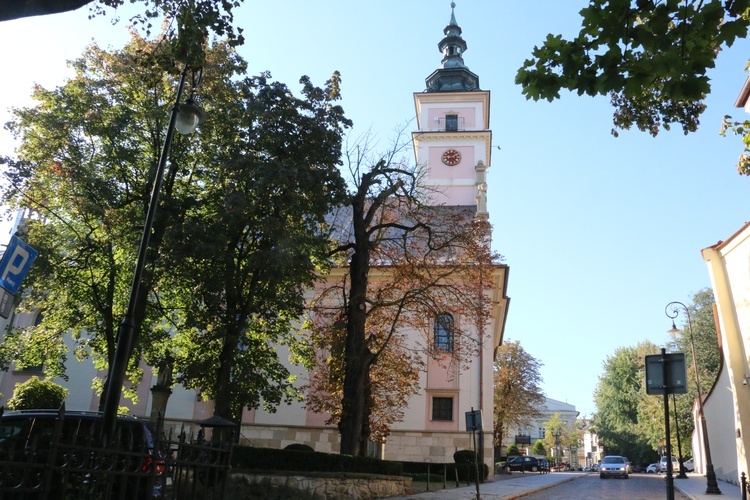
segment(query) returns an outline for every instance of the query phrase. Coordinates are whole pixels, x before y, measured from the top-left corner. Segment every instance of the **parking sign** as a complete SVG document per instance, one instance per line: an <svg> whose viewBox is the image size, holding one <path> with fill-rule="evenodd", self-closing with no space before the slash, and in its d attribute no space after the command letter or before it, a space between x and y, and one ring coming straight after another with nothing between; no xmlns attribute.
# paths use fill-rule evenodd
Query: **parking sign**
<svg viewBox="0 0 750 500"><path fill-rule="evenodd" d="M17 293L21 283L37 255L37 251L18 237L13 234L0 263L0 286L12 294Z"/></svg>

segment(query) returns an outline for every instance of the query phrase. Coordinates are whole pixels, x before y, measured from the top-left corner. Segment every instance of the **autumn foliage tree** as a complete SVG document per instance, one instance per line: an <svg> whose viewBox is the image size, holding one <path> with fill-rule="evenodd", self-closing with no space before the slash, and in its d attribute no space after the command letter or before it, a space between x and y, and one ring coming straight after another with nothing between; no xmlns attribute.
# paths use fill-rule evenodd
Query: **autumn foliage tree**
<svg viewBox="0 0 750 500"><path fill-rule="evenodd" d="M496 446L501 446L504 438L511 429L521 429L535 419L542 416L540 410L545 402L545 397L541 388L542 378L539 370L542 366L541 362L532 356L521 346L520 341L505 341L496 351L494 370L494 441Z"/></svg>
<svg viewBox="0 0 750 500"><path fill-rule="evenodd" d="M427 201L429 193L421 182L421 170L398 158L404 147L395 145L385 155L370 157L369 145L364 141L348 151L344 162L351 175L351 188L345 202L331 220L335 245L330 254L335 267L319 288L312 304L311 338L319 353L312 374L308 408L329 413L340 429L342 454L365 455L368 440L383 440L388 434L391 424L399 420L406 403L418 388L418 375L430 355L458 365L478 349L477 339L466 339L466 332L488 323L492 303L483 296L492 286L493 265L498 259L489 248L490 227L486 221L474 219L475 207L430 206ZM455 346L452 353L446 353L433 343L431 335L434 317L447 311L458 318L453 331ZM408 335L417 331L419 341Z"/></svg>

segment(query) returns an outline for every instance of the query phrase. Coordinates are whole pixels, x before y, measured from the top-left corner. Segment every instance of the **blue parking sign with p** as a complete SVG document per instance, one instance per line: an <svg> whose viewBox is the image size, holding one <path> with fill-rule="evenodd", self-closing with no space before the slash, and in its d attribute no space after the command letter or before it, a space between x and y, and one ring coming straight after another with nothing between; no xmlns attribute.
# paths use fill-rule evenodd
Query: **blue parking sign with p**
<svg viewBox="0 0 750 500"><path fill-rule="evenodd" d="M37 255L37 251L18 237L13 235L0 262L0 286L12 294L17 292L23 279Z"/></svg>

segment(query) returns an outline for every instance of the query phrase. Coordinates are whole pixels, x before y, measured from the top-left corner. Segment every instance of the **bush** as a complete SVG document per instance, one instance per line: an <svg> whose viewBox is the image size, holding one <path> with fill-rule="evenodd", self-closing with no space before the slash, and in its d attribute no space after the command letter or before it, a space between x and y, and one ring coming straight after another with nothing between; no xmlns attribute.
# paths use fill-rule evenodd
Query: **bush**
<svg viewBox="0 0 750 500"><path fill-rule="evenodd" d="M7 402L8 408L12 410L37 409L58 409L63 403L68 392L68 390L56 383L46 380L40 380L35 376L27 381L16 385L13 395Z"/></svg>
<svg viewBox="0 0 750 500"><path fill-rule="evenodd" d="M454 453L453 457L455 463L460 464L467 464L465 463L471 464L475 463L476 455L475 451L469 450L459 450Z"/></svg>
<svg viewBox="0 0 750 500"><path fill-rule="evenodd" d="M386 461L368 457L357 457L338 454L306 451L284 450L243 446L234 446L231 467L258 470L288 471L301 472L341 472L364 473L400 476L404 470L401 462Z"/></svg>
<svg viewBox="0 0 750 500"><path fill-rule="evenodd" d="M309 452L314 452L315 450L310 446L306 444L298 443L293 443L288 445L283 449L286 450L298 451Z"/></svg>
<svg viewBox="0 0 750 500"><path fill-rule="evenodd" d="M507 447L507 456L509 457L514 456L521 455L520 451L517 445L513 444L512 444Z"/></svg>

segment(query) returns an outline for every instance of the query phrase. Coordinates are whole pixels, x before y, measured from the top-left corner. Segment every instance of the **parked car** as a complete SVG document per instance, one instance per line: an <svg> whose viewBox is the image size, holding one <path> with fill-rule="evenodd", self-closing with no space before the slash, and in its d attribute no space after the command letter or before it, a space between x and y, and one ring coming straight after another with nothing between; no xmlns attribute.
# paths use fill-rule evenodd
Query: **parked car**
<svg viewBox="0 0 750 500"><path fill-rule="evenodd" d="M20 463L35 464L54 463L56 467L50 486L53 498L57 494L69 497L76 494L79 488L90 488L98 470L111 470L115 472L102 480L112 482L111 488L124 494L126 498L162 498L169 482L166 472L165 451L156 449L157 440L150 422L130 417L117 417L114 447L103 450L99 440L104 414L97 412L67 411L62 413L57 410L23 410L0 413L0 468L13 468ZM22 473L22 465L17 470Z"/></svg>
<svg viewBox="0 0 750 500"><path fill-rule="evenodd" d="M528 471L535 472L540 471L540 466L539 459L534 457L526 456L520 456L507 460L505 466L505 471Z"/></svg>
<svg viewBox="0 0 750 500"><path fill-rule="evenodd" d="M688 460L683 462L683 466L686 472L693 472L694 470L694 466L693 457Z"/></svg>
<svg viewBox="0 0 750 500"><path fill-rule="evenodd" d="M653 464L649 464L646 469L646 473L658 473L659 471L659 463L651 463Z"/></svg>
<svg viewBox="0 0 750 500"><path fill-rule="evenodd" d="M600 473L600 478L604 479L604 478L612 476L620 476L628 479L629 476L627 463L624 457L616 455L610 455L603 458L601 462Z"/></svg>
<svg viewBox="0 0 750 500"><path fill-rule="evenodd" d="M659 473L666 473L667 469L667 456L662 456L659 463ZM679 470L679 462L676 456L672 456L672 471L678 474Z"/></svg>

